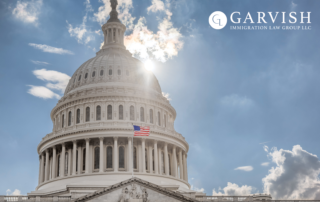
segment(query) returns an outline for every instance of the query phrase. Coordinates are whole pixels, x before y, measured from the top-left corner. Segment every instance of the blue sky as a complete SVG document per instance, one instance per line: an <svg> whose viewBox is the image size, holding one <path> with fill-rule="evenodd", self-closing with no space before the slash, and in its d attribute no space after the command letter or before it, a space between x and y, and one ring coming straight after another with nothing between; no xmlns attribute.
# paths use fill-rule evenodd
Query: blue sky
<svg viewBox="0 0 320 202"><path fill-rule="evenodd" d="M138 41L139 47L131 43L130 49L136 57L145 60L150 59L154 61L155 67L154 72L160 83L163 92L169 93L170 101L178 113L174 128L183 135L190 144L188 156L189 181L194 190L203 190L208 194L241 194L269 192L276 198L320 198L318 189L320 169L319 157L320 105L319 79L320 73L320 46L319 34L320 17L319 12L320 2L316 0L303 1L293 0L263 0L259 1L249 0L236 1L226 0L125 0L120 6L121 19L126 18L127 31L126 36L136 37L143 33L154 37L154 41L142 40ZM5 0L0 2L0 91L1 95L0 138L0 194L12 194L17 188L23 195L32 191L37 187L39 162L36 148L42 137L51 132L52 126L50 112L62 95L64 83L82 63L95 56L103 40L100 30L101 25L107 20L109 5L105 5L106 1L79 1ZM230 30L230 20L223 30L216 30L210 27L208 18L213 11L222 11L229 17L232 12L239 11L243 19L248 11L256 22L258 12L311 12L311 30L306 31L286 30ZM154 52L150 46L151 41L159 48L161 54ZM274 25L282 25L280 20ZM269 19L267 25L273 25Z"/></svg>

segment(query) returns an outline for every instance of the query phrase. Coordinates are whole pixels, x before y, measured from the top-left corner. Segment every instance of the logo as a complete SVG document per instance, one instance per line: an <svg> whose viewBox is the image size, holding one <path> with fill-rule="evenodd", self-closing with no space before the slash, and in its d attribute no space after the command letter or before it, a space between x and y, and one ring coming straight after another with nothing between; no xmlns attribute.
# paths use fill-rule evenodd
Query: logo
<svg viewBox="0 0 320 202"><path fill-rule="evenodd" d="M223 12L219 11L216 11L212 13L209 18L209 24L210 24L212 28L217 29L221 29L225 27L227 23L227 18L225 14Z"/></svg>

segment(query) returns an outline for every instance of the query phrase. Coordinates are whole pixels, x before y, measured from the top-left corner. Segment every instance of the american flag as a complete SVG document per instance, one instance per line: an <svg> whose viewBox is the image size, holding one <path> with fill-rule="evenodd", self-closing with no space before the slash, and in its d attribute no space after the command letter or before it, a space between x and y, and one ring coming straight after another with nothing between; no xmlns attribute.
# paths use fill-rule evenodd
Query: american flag
<svg viewBox="0 0 320 202"><path fill-rule="evenodd" d="M149 136L150 134L150 127L148 126L142 127L134 125L133 124L134 130L134 136Z"/></svg>

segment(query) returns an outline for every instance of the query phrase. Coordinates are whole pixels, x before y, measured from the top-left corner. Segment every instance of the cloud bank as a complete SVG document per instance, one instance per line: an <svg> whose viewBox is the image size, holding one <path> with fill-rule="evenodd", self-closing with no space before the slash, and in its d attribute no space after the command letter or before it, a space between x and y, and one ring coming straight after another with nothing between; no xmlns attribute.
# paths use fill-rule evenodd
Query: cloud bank
<svg viewBox="0 0 320 202"><path fill-rule="evenodd" d="M248 195L252 193L255 189L254 187L250 186L244 185L240 187L240 186L234 183L228 182L226 187L222 188L224 189L219 188L220 191L216 192L213 188L212 195L224 195L237 196Z"/></svg>
<svg viewBox="0 0 320 202"><path fill-rule="evenodd" d="M29 43L29 46L31 46L35 48L43 51L44 52L59 54L68 54L72 55L75 54L71 51L60 48L58 48L50 46L43 44L39 44Z"/></svg>
<svg viewBox="0 0 320 202"><path fill-rule="evenodd" d="M36 25L37 25L38 21L38 17L40 13L41 9L43 3L42 0L33 0L29 1L17 1L16 7L13 9L12 13L14 17L26 23L32 23Z"/></svg>

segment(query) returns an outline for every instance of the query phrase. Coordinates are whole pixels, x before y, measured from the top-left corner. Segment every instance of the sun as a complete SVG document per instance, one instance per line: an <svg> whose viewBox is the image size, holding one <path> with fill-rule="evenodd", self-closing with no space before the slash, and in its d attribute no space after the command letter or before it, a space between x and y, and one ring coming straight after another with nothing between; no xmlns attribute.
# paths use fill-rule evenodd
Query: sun
<svg viewBox="0 0 320 202"><path fill-rule="evenodd" d="M149 59L145 61L144 64L145 69L149 71L153 71L154 69L154 62L151 60Z"/></svg>

